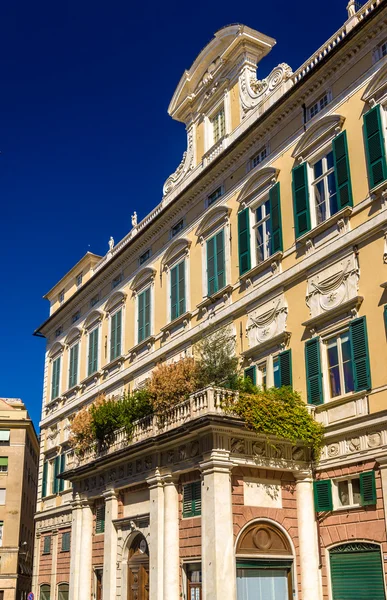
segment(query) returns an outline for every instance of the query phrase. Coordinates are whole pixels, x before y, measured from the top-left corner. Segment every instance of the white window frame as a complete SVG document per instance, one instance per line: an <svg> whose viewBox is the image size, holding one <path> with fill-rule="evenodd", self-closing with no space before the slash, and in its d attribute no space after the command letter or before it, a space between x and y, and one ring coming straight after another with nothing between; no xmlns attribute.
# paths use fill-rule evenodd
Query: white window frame
<svg viewBox="0 0 387 600"><path fill-rule="evenodd" d="M268 144L265 144L252 156L248 164L248 171L250 171L254 169L260 165L266 160L269 155L269 148ZM254 164L254 160L258 159L256 163L257 164ZM264 153L264 156L261 155Z"/></svg>
<svg viewBox="0 0 387 600"><path fill-rule="evenodd" d="M151 248L149 248L146 250L139 256L138 261L139 266L141 267L150 259L152 255ZM149 251L149 255L141 262L142 257L146 254L148 253Z"/></svg>
<svg viewBox="0 0 387 600"><path fill-rule="evenodd" d="M0 488L0 506L4 506L6 505L6 501L7 489L5 488ZM2 504L1 499L1 495L3 491L4 493L4 501Z"/></svg>
<svg viewBox="0 0 387 600"><path fill-rule="evenodd" d="M101 328L99 322L87 331L88 340L87 343L86 369L87 377L91 376L96 373L97 373L100 367L101 363L101 358L102 336L102 326ZM90 335L96 330L98 330L98 343L97 366L97 370L93 374L89 375L88 373L88 369L90 349ZM110 317L109 320L110 323Z"/></svg>
<svg viewBox="0 0 387 600"><path fill-rule="evenodd" d="M314 165L322 159L326 164L327 159L326 158L328 154L333 153L333 146L332 141L325 145L323 149L309 158L308 163L308 175L309 197L309 206L311 218L311 224L313 228L325 222L339 211L330 215L329 196L328 184L327 180L329 174L335 173L335 169L334 165L320 176L315 179L314 172ZM325 203L326 201L327 215L325 220L320 223L317 222L317 207L315 193L315 183L320 181L324 179L324 189L326 197ZM338 191L336 187L336 197L338 197Z"/></svg>
<svg viewBox="0 0 387 600"><path fill-rule="evenodd" d="M228 220L227 223L222 223L205 233L202 238L202 264L205 266L202 270L202 288L204 292L203 298L207 298L209 296L208 291L208 283L207 268L208 264L207 259L207 241L218 234L222 229L224 232L224 245L225 267L225 283L223 289L228 286L231 279L231 267L229 257L231 256L230 239L230 224Z"/></svg>
<svg viewBox="0 0 387 600"><path fill-rule="evenodd" d="M49 395L50 401L60 398L61 394L61 390L64 389L63 384L63 380L64 364L63 366L64 359L64 355L63 348L60 353L56 353L52 358L51 356L51 375L49 391ZM59 377L58 395L54 398L51 397L52 393L53 368L53 364L59 357L61 360L60 364Z"/></svg>
<svg viewBox="0 0 387 600"><path fill-rule="evenodd" d="M270 186L261 191L249 202L248 207L250 211L249 215L250 237L250 248L251 264L251 268L253 268L264 262L273 255L269 252L268 254L262 261L258 262L257 255L256 230L259 224L256 223L256 212L259 206L266 203L269 199L270 191L274 184L270 184ZM270 243L270 237L269 239L269 245Z"/></svg>
<svg viewBox="0 0 387 600"><path fill-rule="evenodd" d="M332 494L333 506L334 510L345 510L350 509L357 508L361 507L361 503L354 503L353 499L352 480L360 480L360 474L355 474L352 476L345 476L337 478L332 479ZM353 500L349 504L343 505L340 504L339 493L339 488L338 484L343 481L348 482L348 491L350 500Z"/></svg>
<svg viewBox="0 0 387 600"><path fill-rule="evenodd" d="M175 224L171 227L169 237L170 240L174 239L181 234L185 227L185 219L183 216L182 218L175 222ZM180 224L181 223L182 223L182 227L175 233L173 235L173 228Z"/></svg>
<svg viewBox="0 0 387 600"><path fill-rule="evenodd" d="M262 381L263 381L261 368L265 366L266 372L266 389L274 387L274 363L279 357L281 350L268 354L265 358L257 360L258 361L250 366L255 366L256 374L256 386L262 386Z"/></svg>
<svg viewBox="0 0 387 600"><path fill-rule="evenodd" d="M172 323L171 314L171 272L173 268L182 262L184 262L185 276L185 313L190 312L190 262L186 252L182 253L184 254L179 254L174 260L168 263L167 278L167 306L168 308L167 313L168 323ZM152 305L151 308L152 311Z"/></svg>
<svg viewBox="0 0 387 600"><path fill-rule="evenodd" d="M4 546L3 545L4 527L4 522L2 521L0 521L0 547Z"/></svg>
<svg viewBox="0 0 387 600"><path fill-rule="evenodd" d="M222 184L218 186L209 194L208 194L205 200L205 208L209 208L215 205L218 201L224 194L224 188L223 184ZM209 199L211 195L218 191L219 190L220 190L220 194L216 199L209 203Z"/></svg>
<svg viewBox="0 0 387 600"><path fill-rule="evenodd" d="M309 121L313 119L322 112L323 112L326 107L331 103L332 99L332 95L331 90L326 90L324 93L319 95L319 97L314 100L307 108L307 120ZM312 110L317 106L316 112L312 116ZM326 104L321 106L322 101L326 98Z"/></svg>
<svg viewBox="0 0 387 600"><path fill-rule="evenodd" d="M76 277L76 288L78 289L82 286L83 282L83 272L80 272Z"/></svg>
<svg viewBox="0 0 387 600"><path fill-rule="evenodd" d="M331 339L336 338L345 333L349 332L349 327L348 324L338 329L325 334L320 337L320 352L322 372L323 390L324 403L332 402L345 397L350 397L355 392L351 391L337 396L331 396L329 375L328 352L327 342ZM342 365L339 364L340 373L342 374Z"/></svg>
<svg viewBox="0 0 387 600"><path fill-rule="evenodd" d="M373 55L373 62L375 63L382 59L386 58L387 54L387 38L386 38L379 43L374 50Z"/></svg>
<svg viewBox="0 0 387 600"><path fill-rule="evenodd" d="M59 292L58 296L58 300L60 305L62 305L64 303L65 297L65 289L63 289Z"/></svg>
<svg viewBox="0 0 387 600"><path fill-rule="evenodd" d="M229 134L231 129L230 116L230 102L229 93L227 90L213 107L209 114L205 118L204 122L205 130L205 153L209 150L215 145L219 143L225 137ZM214 141L213 122L214 117L219 113L223 108L224 114L224 135L220 137L217 142Z"/></svg>

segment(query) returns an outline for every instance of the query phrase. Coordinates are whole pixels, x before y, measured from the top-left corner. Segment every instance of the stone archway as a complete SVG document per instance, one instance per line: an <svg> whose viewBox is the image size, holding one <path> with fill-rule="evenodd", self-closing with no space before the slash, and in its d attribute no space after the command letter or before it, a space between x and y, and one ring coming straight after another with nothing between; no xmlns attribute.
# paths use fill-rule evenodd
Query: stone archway
<svg viewBox="0 0 387 600"><path fill-rule="evenodd" d="M237 584L237 600L292 600L294 588L293 567L294 558L290 541L282 530L274 524L264 521L257 521L247 526L239 537L236 550Z"/></svg>
<svg viewBox="0 0 387 600"><path fill-rule="evenodd" d="M128 600L149 600L149 551L146 539L140 531L134 538L129 549L128 562Z"/></svg>

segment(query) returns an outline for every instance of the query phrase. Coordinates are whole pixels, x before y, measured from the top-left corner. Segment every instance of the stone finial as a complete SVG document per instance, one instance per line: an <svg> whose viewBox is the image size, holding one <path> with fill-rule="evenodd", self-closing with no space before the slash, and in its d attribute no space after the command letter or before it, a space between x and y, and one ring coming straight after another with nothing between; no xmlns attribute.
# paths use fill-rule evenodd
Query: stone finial
<svg viewBox="0 0 387 600"><path fill-rule="evenodd" d="M109 251L111 252L113 250L114 246L114 240L112 236L111 235L108 243L109 247Z"/></svg>
<svg viewBox="0 0 387 600"><path fill-rule="evenodd" d="M348 18L355 16L356 12L356 4L355 0L350 0L347 6L348 16Z"/></svg>
<svg viewBox="0 0 387 600"><path fill-rule="evenodd" d="M132 227L136 227L137 225L137 215L136 210L131 217Z"/></svg>

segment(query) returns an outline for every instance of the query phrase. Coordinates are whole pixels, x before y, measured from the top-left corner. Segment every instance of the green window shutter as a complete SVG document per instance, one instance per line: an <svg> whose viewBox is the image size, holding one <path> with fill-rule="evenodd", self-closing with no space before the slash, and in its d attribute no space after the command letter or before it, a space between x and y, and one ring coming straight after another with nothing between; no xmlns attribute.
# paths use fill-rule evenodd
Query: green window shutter
<svg viewBox="0 0 387 600"><path fill-rule="evenodd" d="M52 493L54 494L58 493L59 489L60 479L59 481L58 476L60 473L60 463L61 459L59 454L55 457L54 464L54 476L52 482Z"/></svg>
<svg viewBox="0 0 387 600"><path fill-rule="evenodd" d="M150 288L141 293L138 298L138 343L142 342L145 339L150 336Z"/></svg>
<svg viewBox="0 0 387 600"><path fill-rule="evenodd" d="M201 516L201 481L197 481L183 486L183 516L184 518L188 517Z"/></svg>
<svg viewBox="0 0 387 600"><path fill-rule="evenodd" d="M43 465L42 485L42 498L45 498L47 495L47 483L48 467L48 463L46 460Z"/></svg>
<svg viewBox="0 0 387 600"><path fill-rule="evenodd" d="M71 537L70 532L66 532L62 534L62 540L61 551L64 552L69 552L70 550L70 543Z"/></svg>
<svg viewBox="0 0 387 600"><path fill-rule="evenodd" d="M319 480L314 482L314 494L315 508L316 512L330 511L333 509L332 496L332 489L331 480Z"/></svg>
<svg viewBox="0 0 387 600"><path fill-rule="evenodd" d="M247 378L251 379L252 382L255 386L256 384L256 367L254 366L252 366L244 370L244 378L247 379Z"/></svg>
<svg viewBox="0 0 387 600"><path fill-rule="evenodd" d="M8 457L0 457L0 466L3 467L8 467Z"/></svg>
<svg viewBox="0 0 387 600"><path fill-rule="evenodd" d="M45 536L43 539L43 553L46 554L50 554L51 548L51 536Z"/></svg>
<svg viewBox="0 0 387 600"><path fill-rule="evenodd" d="M63 452L60 456L60 473L63 473L65 470L66 458L66 454L64 453ZM64 491L65 484L65 480L64 479L60 479L59 482L59 491Z"/></svg>
<svg viewBox="0 0 387 600"><path fill-rule="evenodd" d="M224 243L224 229L216 235L216 265L217 287L217 291L221 289L225 286L225 266Z"/></svg>
<svg viewBox="0 0 387 600"><path fill-rule="evenodd" d="M251 269L250 242L250 234L249 215L250 209L246 208L238 213L238 236L239 258L239 270L240 276Z"/></svg>
<svg viewBox="0 0 387 600"><path fill-rule="evenodd" d="M144 314L145 322L144 324L145 328L145 338L149 337L150 335L150 309L151 311L150 302L150 288L149 288L144 292L145 298Z"/></svg>
<svg viewBox="0 0 387 600"><path fill-rule="evenodd" d="M79 348L79 344L75 344L77 345L72 346L70 350L70 357L69 380L69 389L77 384L78 374L78 362Z"/></svg>
<svg viewBox="0 0 387 600"><path fill-rule="evenodd" d="M183 261L171 269L171 321L172 321L180 316L185 313L185 261Z"/></svg>
<svg viewBox="0 0 387 600"><path fill-rule="evenodd" d="M364 124L363 126L369 182L370 190L384 181L387 177L387 169L385 143L381 113L381 107L378 105L365 114L363 120Z"/></svg>
<svg viewBox="0 0 387 600"><path fill-rule="evenodd" d="M207 241L206 247L207 249L207 292L209 296L215 293L216 289L215 287L216 283L215 276L215 238L213 237Z"/></svg>
<svg viewBox="0 0 387 600"><path fill-rule="evenodd" d="M293 201L295 228L296 239L297 238L308 232L311 228L310 221L309 192L307 170L307 163L305 162L300 165L293 168L292 173Z"/></svg>
<svg viewBox="0 0 387 600"><path fill-rule="evenodd" d="M368 471L360 474L360 486L361 502L362 506L375 505L377 500L376 496L376 492L375 471Z"/></svg>
<svg viewBox="0 0 387 600"><path fill-rule="evenodd" d="M98 368L98 343L99 331L98 327L92 331L89 335L89 345L88 368L88 376L96 372Z"/></svg>
<svg viewBox="0 0 387 600"><path fill-rule="evenodd" d="M347 137L346 131L344 131L334 138L333 143L333 150L335 170L335 176L337 188L338 200L338 206L339 210L344 207L353 205L350 170L348 154Z"/></svg>
<svg viewBox="0 0 387 600"><path fill-rule="evenodd" d="M51 399L53 399L59 396L59 389L60 375L61 357L57 357L59 358L55 359L52 365L52 390Z"/></svg>
<svg viewBox="0 0 387 600"><path fill-rule="evenodd" d="M280 383L281 387L284 386L288 386L292 387L292 355L290 349L280 353L278 357L279 359L280 379Z"/></svg>
<svg viewBox="0 0 387 600"><path fill-rule="evenodd" d="M271 254L278 252L283 250L282 229L281 209L280 194L280 184L278 181L270 190L269 196L270 206L270 210L271 228L272 230L270 242L271 248Z"/></svg>
<svg viewBox="0 0 387 600"><path fill-rule="evenodd" d="M98 534L104 533L105 529L105 505L99 505L96 509L96 522L95 533Z"/></svg>
<svg viewBox="0 0 387 600"><path fill-rule="evenodd" d="M371 390L371 378L369 358L368 347L368 343L366 321L366 317L362 317L355 320L350 323L350 331L351 349L355 383L355 391L367 390Z"/></svg>
<svg viewBox="0 0 387 600"><path fill-rule="evenodd" d="M309 404L318 405L323 403L322 375L321 371L320 350L320 341L318 336L307 341L305 347L306 370L307 380L307 395Z"/></svg>
<svg viewBox="0 0 387 600"><path fill-rule="evenodd" d="M122 310L118 310L111 318L111 323L110 346L110 360L114 360L116 358L121 355L121 336L122 314Z"/></svg>

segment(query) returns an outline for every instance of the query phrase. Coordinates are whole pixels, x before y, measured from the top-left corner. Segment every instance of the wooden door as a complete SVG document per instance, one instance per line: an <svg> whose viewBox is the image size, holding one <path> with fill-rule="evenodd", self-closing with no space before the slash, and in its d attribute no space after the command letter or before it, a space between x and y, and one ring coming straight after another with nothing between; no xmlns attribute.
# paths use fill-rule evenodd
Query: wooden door
<svg viewBox="0 0 387 600"><path fill-rule="evenodd" d="M133 559L128 565L129 576L128 587L128 600L149 600L149 561L142 560L142 561Z"/></svg>
<svg viewBox="0 0 387 600"><path fill-rule="evenodd" d="M103 573L102 570L96 570L95 575L96 573L96 600L102 600L102 592L103 588L102 583L102 577Z"/></svg>

